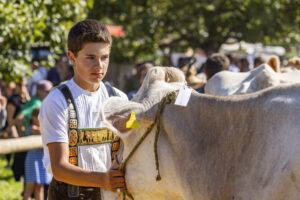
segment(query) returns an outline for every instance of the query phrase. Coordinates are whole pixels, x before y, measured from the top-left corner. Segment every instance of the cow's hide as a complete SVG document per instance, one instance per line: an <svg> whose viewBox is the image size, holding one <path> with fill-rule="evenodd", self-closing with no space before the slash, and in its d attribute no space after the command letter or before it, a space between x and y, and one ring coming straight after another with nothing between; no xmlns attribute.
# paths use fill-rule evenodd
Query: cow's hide
<svg viewBox="0 0 300 200"><path fill-rule="evenodd" d="M167 105L161 118L161 126L158 144L158 152L162 181L156 181L156 172L153 149L154 137L154 130L147 138L128 162L126 170L126 177L127 187L136 200L171 199L200 200L225 200L229 199L244 200L280 200L284 199L295 200L300 197L300 84L276 87L251 94L232 96L228 97L212 96L193 92L187 107L181 107L173 105ZM153 68L148 74L134 101L126 101L116 97L112 97L105 102L102 108L101 115L108 127L114 130L122 139L124 143L123 159L125 158L150 124L153 123L158 102L170 91L180 88L184 83L180 72L170 68ZM126 129L125 124L131 112L135 112L140 125L138 129ZM170 70L178 75L171 75L176 78L166 78Z"/></svg>
<svg viewBox="0 0 300 200"><path fill-rule="evenodd" d="M223 71L216 74L208 81L205 87L205 93L210 94L225 96L237 94L242 94L254 92L270 87L279 85L284 84L300 82L300 71L289 72L285 73L276 73L268 64L264 64L248 72L244 72L238 73L227 71Z"/></svg>

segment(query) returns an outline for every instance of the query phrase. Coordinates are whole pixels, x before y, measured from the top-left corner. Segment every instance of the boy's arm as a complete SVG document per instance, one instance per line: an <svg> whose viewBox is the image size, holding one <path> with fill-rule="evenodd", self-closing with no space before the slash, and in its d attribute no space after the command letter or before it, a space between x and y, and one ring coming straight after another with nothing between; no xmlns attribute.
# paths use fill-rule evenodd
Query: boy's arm
<svg viewBox="0 0 300 200"><path fill-rule="evenodd" d="M55 179L69 184L82 186L89 187L100 187L104 188L109 189L115 193L119 187L121 192L125 190L125 184L124 173L118 170L118 166L111 168L107 173L95 172L89 171L73 165L68 162L69 156L69 149L67 143L57 142L47 144L49 151L52 172Z"/></svg>

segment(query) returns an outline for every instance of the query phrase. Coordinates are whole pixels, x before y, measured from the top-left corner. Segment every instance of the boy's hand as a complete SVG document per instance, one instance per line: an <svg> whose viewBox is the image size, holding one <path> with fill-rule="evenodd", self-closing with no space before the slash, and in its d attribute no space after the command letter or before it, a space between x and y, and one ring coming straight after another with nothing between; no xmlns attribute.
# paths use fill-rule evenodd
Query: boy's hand
<svg viewBox="0 0 300 200"><path fill-rule="evenodd" d="M119 165L115 165L111 167L111 168L106 174L105 188L109 189L113 192L121 192L125 191L126 187L125 182L125 176L124 172L120 171L119 169Z"/></svg>

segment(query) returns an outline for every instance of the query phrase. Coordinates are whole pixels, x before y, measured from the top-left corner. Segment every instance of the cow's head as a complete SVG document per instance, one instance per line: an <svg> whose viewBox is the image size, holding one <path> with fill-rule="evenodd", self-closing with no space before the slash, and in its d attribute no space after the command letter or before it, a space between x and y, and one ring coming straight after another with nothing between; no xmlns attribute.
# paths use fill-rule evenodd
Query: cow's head
<svg viewBox="0 0 300 200"><path fill-rule="evenodd" d="M154 67L148 72L142 85L138 92L132 101L125 100L118 97L111 97L103 103L101 111L101 117L108 128L121 137L124 145L123 151L118 153L118 161L123 162L125 158L127 158L133 148L144 134L149 125L153 123L159 102L168 92L179 89L181 87L186 84L184 74L179 70L175 68L165 67ZM149 160L149 153L153 152L154 137L149 136L140 146L126 165L126 184L128 189L134 197L139 197L139 195L143 195L146 191L151 191L157 187L159 183L155 181L156 173L154 160ZM126 128L126 124L132 111L135 112L137 120L139 124L139 128L135 129L130 129ZM140 199L144 199L141 196Z"/></svg>
<svg viewBox="0 0 300 200"><path fill-rule="evenodd" d="M287 66L289 67L293 67L299 70L300 70L300 58L292 58L288 60Z"/></svg>
<svg viewBox="0 0 300 200"><path fill-rule="evenodd" d="M166 94L170 91L176 90L186 84L184 74L179 70L175 68L171 67L154 67L148 72L142 85L136 95L132 101L127 101L122 99L118 97L113 97L104 102L101 111L102 118L104 122L111 130L117 134L122 138L130 134L131 130L126 128L126 123L130 116L131 112L135 112L137 121L141 127L145 127L153 122L157 108L157 105Z"/></svg>

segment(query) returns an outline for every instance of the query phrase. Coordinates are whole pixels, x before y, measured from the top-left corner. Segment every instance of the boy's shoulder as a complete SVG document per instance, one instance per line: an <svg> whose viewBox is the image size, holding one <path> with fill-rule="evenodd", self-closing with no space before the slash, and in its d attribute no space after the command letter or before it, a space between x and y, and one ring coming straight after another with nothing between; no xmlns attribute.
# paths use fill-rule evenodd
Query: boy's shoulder
<svg viewBox="0 0 300 200"><path fill-rule="evenodd" d="M43 100L42 104L45 105L50 105L57 104L64 105L66 104L65 99L62 93L58 88L57 85L54 89L53 87L50 92L44 100Z"/></svg>

